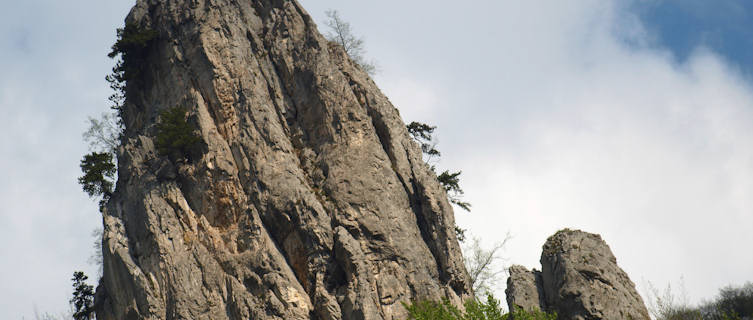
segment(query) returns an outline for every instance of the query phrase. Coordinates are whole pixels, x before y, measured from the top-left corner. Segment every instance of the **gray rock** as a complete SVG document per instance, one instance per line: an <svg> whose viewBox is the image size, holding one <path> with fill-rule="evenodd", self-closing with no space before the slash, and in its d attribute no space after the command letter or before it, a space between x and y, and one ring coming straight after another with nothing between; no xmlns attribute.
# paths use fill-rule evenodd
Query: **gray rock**
<svg viewBox="0 0 753 320"><path fill-rule="evenodd" d="M138 0L126 21L158 31L159 37L149 48L138 78L129 81L123 119L126 126L125 139L119 151L119 180L104 213L103 251L104 273L96 294L97 319L401 319L407 316L401 302L446 298L458 305L472 294L455 234L453 211L434 174L422 160L420 148L412 141L397 111L366 74L339 48L319 35L315 23L296 1L267 1L193 0L177 1ZM203 140L202 153L189 160L171 161L157 154L154 145L158 112L174 105L189 109L189 120Z"/></svg>
<svg viewBox="0 0 753 320"><path fill-rule="evenodd" d="M525 308L532 308L538 293L539 309L547 311L556 311L561 319L650 319L646 308L633 283L626 274L617 264L616 259L606 243L598 235L576 230L564 229L549 237L544 246L541 258L542 269L540 277L536 277L536 272L530 272L521 267L510 271L511 276L508 280L508 306L512 309L515 305Z"/></svg>
<svg viewBox="0 0 753 320"><path fill-rule="evenodd" d="M522 266L514 265L508 269L510 275L507 281L507 287L505 291L509 310L514 310L518 308L528 311L540 310L545 303L541 287L542 281L540 272L535 270L531 271Z"/></svg>

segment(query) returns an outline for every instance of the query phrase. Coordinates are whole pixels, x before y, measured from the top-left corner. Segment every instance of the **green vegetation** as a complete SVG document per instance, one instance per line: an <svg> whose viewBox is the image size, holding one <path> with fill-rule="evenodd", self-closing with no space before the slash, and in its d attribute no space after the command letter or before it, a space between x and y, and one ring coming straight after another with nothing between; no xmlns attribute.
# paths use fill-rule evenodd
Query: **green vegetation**
<svg viewBox="0 0 753 320"><path fill-rule="evenodd" d="M433 139L432 134L437 127L414 121L407 125L406 128L411 136L420 146L423 153L426 157L426 162L430 163L434 157L438 157L442 154L436 148L436 143ZM462 171L452 172L446 170L437 176L438 180L448 194L449 201L463 209L470 212L471 204L467 202L462 201L463 191L459 184L459 177ZM459 236L463 234L464 230L456 226L456 231ZM432 165L430 167L436 174L436 167Z"/></svg>
<svg viewBox="0 0 753 320"><path fill-rule="evenodd" d="M500 304L499 300L495 299L492 295L486 297L486 302L475 300L468 301L464 304L465 312L462 312L447 300L443 300L442 302L428 301L417 302L410 305L404 304L409 313L408 319L413 320L505 320L509 319L524 320L557 320L557 313L547 313L540 311L527 312L521 309L517 309L511 313L505 313Z"/></svg>
<svg viewBox="0 0 753 320"><path fill-rule="evenodd" d="M73 307L73 318L76 320L89 320L94 318L94 311L93 307L94 303L94 290L93 286L87 284L86 281L88 278L84 273L80 271L73 272L73 279L72 277L74 291L73 292L73 296L70 302Z"/></svg>
<svg viewBox="0 0 753 320"><path fill-rule="evenodd" d="M174 159L189 158L191 154L198 146L202 140L194 131L193 126L188 123L186 119L187 112L185 108L179 107L174 107L162 111L160 114L160 121L157 125L157 134L155 143L157 150L160 155L169 156Z"/></svg>
<svg viewBox="0 0 753 320"><path fill-rule="evenodd" d="M120 56L121 60L116 65L113 70L114 74L122 81L133 79L137 76L145 60L148 47L158 35L156 31L143 28L131 23L127 23L124 28L117 28L117 41L112 47L108 57L113 58Z"/></svg>
<svg viewBox="0 0 753 320"><path fill-rule="evenodd" d="M100 201L100 209L108 201L113 191L113 181L117 169L114 163L112 154L108 152L98 153L100 152L94 152L84 156L81 161L80 166L84 175L78 178L78 182L82 185L84 191L91 197L103 197Z"/></svg>
<svg viewBox="0 0 753 320"><path fill-rule="evenodd" d="M423 153L430 159L436 156L440 156L441 154L436 148L436 143L432 141L432 135L437 126L432 126L414 121L407 125L407 129L412 138L417 141L420 145Z"/></svg>
<svg viewBox="0 0 753 320"><path fill-rule="evenodd" d="M126 94L125 88L128 81L137 78L145 61L147 50L153 41L159 35L155 31L143 28L131 23L127 23L124 28L117 29L117 41L112 47L108 57L113 58L117 58L117 62L110 75L106 76L107 80L114 92L109 99L112 103L111 108L117 111L118 117L118 124L122 125L123 107L125 102Z"/></svg>
<svg viewBox="0 0 753 320"><path fill-rule="evenodd" d="M410 305L404 304L404 306L409 312L409 319L414 320L448 320L463 319L461 312L447 300L440 301L442 302L428 301L423 301L414 303Z"/></svg>
<svg viewBox="0 0 753 320"><path fill-rule="evenodd" d="M748 283L739 287L730 286L720 289L719 293L713 301L704 302L697 306L691 306L687 304L683 291L679 300L672 292L671 286L668 285L661 295L651 283L647 283L650 291L647 294L647 304L652 315L658 320L740 320L753 319L753 283ZM681 282L681 290L684 291L684 287Z"/></svg>
<svg viewBox="0 0 753 320"><path fill-rule="evenodd" d="M459 171L452 173L446 170L437 177L437 178L440 183L444 188L448 195L450 202L454 204L467 211L470 211L470 203L462 201L461 197L464 193L459 184L459 176L463 171Z"/></svg>

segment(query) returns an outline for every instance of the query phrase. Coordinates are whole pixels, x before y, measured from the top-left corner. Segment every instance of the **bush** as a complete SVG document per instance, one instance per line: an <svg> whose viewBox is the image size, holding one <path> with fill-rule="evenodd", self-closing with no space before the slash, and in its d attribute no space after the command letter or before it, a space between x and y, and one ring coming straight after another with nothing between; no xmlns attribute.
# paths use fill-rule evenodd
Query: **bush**
<svg viewBox="0 0 753 320"><path fill-rule="evenodd" d="M107 81L115 92L108 98L112 103L111 108L117 111L118 119L118 125L122 125L123 113L123 108L126 97L126 82L137 78L146 59L146 54L150 45L157 36L157 32L148 29L142 28L132 23L127 23L124 28L117 29L117 41L112 47L108 57L113 58L119 57L110 75L106 76Z"/></svg>
<svg viewBox="0 0 753 320"><path fill-rule="evenodd" d="M409 313L409 319L416 320L450 320L463 319L460 311L455 306L451 305L449 301L445 299L440 302L430 301L425 301L414 303L410 305L404 304Z"/></svg>
<svg viewBox="0 0 753 320"><path fill-rule="evenodd" d="M113 180L117 169L114 163L112 154L108 152L99 153L94 152L84 156L81 161L80 166L84 175L78 178L78 182L82 185L84 191L91 197L97 197L102 196L100 203L100 209L110 197L113 191Z"/></svg>
<svg viewBox="0 0 753 320"><path fill-rule="evenodd" d="M185 108L179 107L174 107L162 111L160 114L160 120L157 126L157 133L155 145L159 154L165 156L165 155L175 159L184 158L189 158L191 154L198 146L202 139L194 132L194 128L187 122L186 117L187 112Z"/></svg>
<svg viewBox="0 0 753 320"><path fill-rule="evenodd" d="M510 313L504 313L499 301L492 296L494 295L488 295L486 301L472 300L467 301L464 305L465 309L464 313L457 308L450 304L448 300L443 300L442 302L426 301L415 303L408 305L404 304L409 313L408 319L415 320L505 320L509 319L522 320L557 320L557 313L547 313L540 311L527 312L521 309L517 309Z"/></svg>
<svg viewBox="0 0 753 320"><path fill-rule="evenodd" d="M715 300L703 303L698 306L691 306L683 299L679 302L677 302L669 284L663 294L659 294L658 290L649 282L648 284L650 290L647 295L647 301L650 310L657 320L746 320L753 319L753 284L749 283L740 287L727 287L720 290L718 295Z"/></svg>
<svg viewBox="0 0 753 320"><path fill-rule="evenodd" d="M117 40L107 57L114 58L120 55L121 60L113 70L117 74L123 77L120 80L125 81L131 79L138 75L140 68L145 60L147 48L157 36L157 32L148 29L142 28L132 23L127 23L124 28L117 29Z"/></svg>

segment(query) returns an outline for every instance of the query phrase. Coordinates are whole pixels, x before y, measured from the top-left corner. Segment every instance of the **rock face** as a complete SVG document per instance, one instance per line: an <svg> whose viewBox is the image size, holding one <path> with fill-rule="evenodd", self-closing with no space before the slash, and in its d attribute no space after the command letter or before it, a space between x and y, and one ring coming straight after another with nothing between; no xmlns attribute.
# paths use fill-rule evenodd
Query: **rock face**
<svg viewBox="0 0 753 320"><path fill-rule="evenodd" d="M536 308L547 311L556 311L561 319L650 319L646 308L633 283L622 269L616 264L616 259L606 243L597 235L575 230L566 229L556 233L546 241L541 258L542 271L529 271L519 266L511 267L506 291L509 308L520 307L530 310Z"/></svg>
<svg viewBox="0 0 753 320"><path fill-rule="evenodd" d="M457 304L472 294L454 231L454 216L445 192L422 159L420 148L412 141L396 109L341 48L326 41L318 32L315 23L295 0L138 0L126 22L156 31L159 36L147 48L137 79L129 79L123 119L127 131L119 151L119 177L116 189L105 209L103 243L104 273L96 295L97 319L404 319L403 301L447 298ZM176 106L185 107L191 124L203 140L200 152L187 159L172 159L154 150L160 111Z"/></svg>
<svg viewBox="0 0 753 320"><path fill-rule="evenodd" d="M510 275L507 281L507 288L505 291L507 298L509 310L513 310L519 307L526 311L541 310L543 305L546 305L543 294L541 272L535 270L530 271L523 267L515 264L508 269Z"/></svg>

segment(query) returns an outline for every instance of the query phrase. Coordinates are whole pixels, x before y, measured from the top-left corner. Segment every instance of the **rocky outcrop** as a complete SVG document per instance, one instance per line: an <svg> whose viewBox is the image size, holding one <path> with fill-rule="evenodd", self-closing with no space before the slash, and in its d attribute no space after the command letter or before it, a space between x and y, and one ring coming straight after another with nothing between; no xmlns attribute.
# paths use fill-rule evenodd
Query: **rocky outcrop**
<svg viewBox="0 0 753 320"><path fill-rule="evenodd" d="M508 268L509 277L507 281L507 287L505 291L507 298L509 310L514 310L518 308L528 311L541 310L541 306L545 304L543 293L541 276L541 272L535 270L531 271L522 266L515 265Z"/></svg>
<svg viewBox="0 0 753 320"><path fill-rule="evenodd" d="M126 22L156 31L158 37L148 46L137 79L129 79L123 118L126 129L119 155L118 185L104 211L103 257L104 273L96 295L97 319L399 319L405 316L403 301L446 298L457 304L472 294L454 230L454 217L445 192L421 157L421 149L412 141L397 111L371 80L341 49L325 40L299 2L288 0L138 0ZM199 152L183 160L162 156L154 147L160 111L176 106L184 107L202 142Z"/></svg>
<svg viewBox="0 0 753 320"><path fill-rule="evenodd" d="M599 235L587 233L582 231L564 229L549 237L544 245L541 259L542 271L529 271L519 266L511 267L506 293L509 309L519 307L530 310L536 308L547 311L556 311L561 319L650 319L646 308L633 283L622 269L617 264L616 259L607 245Z"/></svg>

